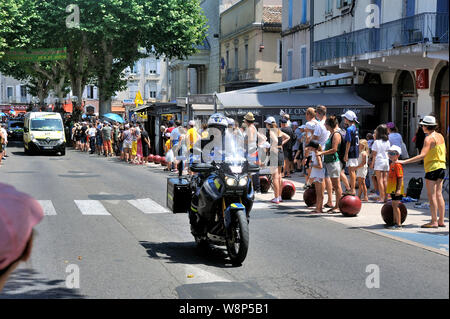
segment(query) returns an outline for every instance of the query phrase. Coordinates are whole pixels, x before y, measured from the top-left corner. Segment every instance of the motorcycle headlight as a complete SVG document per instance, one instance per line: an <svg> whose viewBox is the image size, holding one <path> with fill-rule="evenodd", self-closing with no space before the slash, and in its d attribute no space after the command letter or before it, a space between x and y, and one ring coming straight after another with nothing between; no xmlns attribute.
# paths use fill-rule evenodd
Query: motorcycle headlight
<svg viewBox="0 0 450 319"><path fill-rule="evenodd" d="M235 178L231 177L227 177L229 176L225 177L225 181L227 185L228 186L233 187L237 186L238 182Z"/></svg>
<svg viewBox="0 0 450 319"><path fill-rule="evenodd" d="M239 186L244 187L242 186L246 186L248 181L248 177L247 176L243 176L245 177L240 178L239 182Z"/></svg>

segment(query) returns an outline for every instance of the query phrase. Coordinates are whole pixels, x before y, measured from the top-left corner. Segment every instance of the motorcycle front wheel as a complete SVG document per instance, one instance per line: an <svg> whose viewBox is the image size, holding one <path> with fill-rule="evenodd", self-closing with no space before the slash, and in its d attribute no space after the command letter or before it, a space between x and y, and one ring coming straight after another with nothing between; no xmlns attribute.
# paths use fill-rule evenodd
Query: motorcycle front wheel
<svg viewBox="0 0 450 319"><path fill-rule="evenodd" d="M227 250L231 261L233 265L241 265L245 259L248 251L249 243L249 226L246 215L244 210L239 210L241 211L236 212L233 219L230 230L227 237L226 242Z"/></svg>

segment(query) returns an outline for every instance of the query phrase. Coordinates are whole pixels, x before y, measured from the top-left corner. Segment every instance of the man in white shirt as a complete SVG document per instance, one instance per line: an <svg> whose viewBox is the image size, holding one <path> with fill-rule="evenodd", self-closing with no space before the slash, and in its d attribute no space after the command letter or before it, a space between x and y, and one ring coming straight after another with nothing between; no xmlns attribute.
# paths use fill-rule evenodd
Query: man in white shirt
<svg viewBox="0 0 450 319"><path fill-rule="evenodd" d="M326 106L320 105L315 108L316 114L317 122L312 139L318 141L322 148L322 150L325 150L325 145L329 137L330 133L325 127L326 115L327 111ZM327 204L323 207L334 208L332 201L332 185L331 180L325 169L325 189L327 190L328 198Z"/></svg>

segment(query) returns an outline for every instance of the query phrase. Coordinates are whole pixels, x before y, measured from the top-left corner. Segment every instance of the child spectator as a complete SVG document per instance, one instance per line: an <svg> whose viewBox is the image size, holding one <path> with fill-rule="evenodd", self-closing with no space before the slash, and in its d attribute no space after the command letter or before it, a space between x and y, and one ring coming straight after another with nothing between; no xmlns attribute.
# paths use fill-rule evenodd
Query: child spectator
<svg viewBox="0 0 450 319"><path fill-rule="evenodd" d="M391 162L389 169L387 185L386 193L391 195L393 211L393 215L394 225L389 229L397 230L402 230L401 221L401 214L399 206L404 194L404 184L403 180L404 174L402 165L398 161L399 157L401 154L401 148L396 145L392 145L388 150L388 155Z"/></svg>
<svg viewBox="0 0 450 319"><path fill-rule="evenodd" d="M317 155L317 153L323 151L318 141L311 140L307 146L308 151L311 156L311 165L310 183L313 179L316 193L316 206L315 210L310 213L323 213L322 208L323 210L323 200L324 196L323 189L323 183L325 178L325 174L323 166L322 157Z"/></svg>
<svg viewBox="0 0 450 319"><path fill-rule="evenodd" d="M365 182L368 171L368 163L369 151L368 140L362 139L359 143L359 153L358 164L356 172L357 180L359 188L358 191L358 195L359 199L363 194L363 202L368 202L368 196L366 184Z"/></svg>

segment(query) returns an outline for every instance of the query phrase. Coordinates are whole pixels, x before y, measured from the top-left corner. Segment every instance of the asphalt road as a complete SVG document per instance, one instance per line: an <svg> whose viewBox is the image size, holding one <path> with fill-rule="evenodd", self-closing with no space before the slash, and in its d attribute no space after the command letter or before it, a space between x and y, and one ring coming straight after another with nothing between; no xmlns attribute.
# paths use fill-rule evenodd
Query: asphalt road
<svg viewBox="0 0 450 319"><path fill-rule="evenodd" d="M47 155L25 156L23 148L18 145L8 147L9 156L0 169L0 181L9 184L41 201L48 214L38 226L36 239L31 261L18 269L0 294L0 298L269 298L384 298L388 299L409 298L449 298L449 261L448 257L318 217L314 218L306 212L304 203L298 198L292 202L293 210L283 211L265 203L258 204L259 208L251 212L249 254L241 267L235 267L230 264L225 249L214 247L206 253L198 250L190 233L187 215L165 212L166 181L168 174L156 169L126 164L111 158L100 157L68 149L66 156ZM378 269L379 288L368 288L366 284L377 273ZM74 283L73 278L79 278L79 288Z"/></svg>

